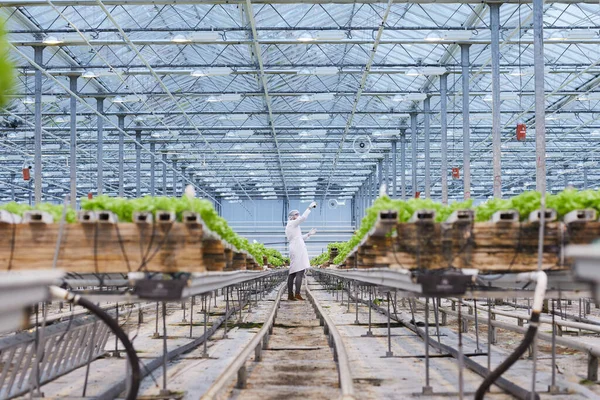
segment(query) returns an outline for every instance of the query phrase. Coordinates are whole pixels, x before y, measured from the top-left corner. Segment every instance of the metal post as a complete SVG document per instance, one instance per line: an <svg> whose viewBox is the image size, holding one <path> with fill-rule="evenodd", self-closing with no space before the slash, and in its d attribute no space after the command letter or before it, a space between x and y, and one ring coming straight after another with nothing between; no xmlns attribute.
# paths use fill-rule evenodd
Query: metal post
<svg viewBox="0 0 600 400"><path fill-rule="evenodd" d="M545 105L544 82L544 64L545 66L543 43L543 24L544 4L544 0L533 0L533 4L534 66L535 115L536 145L536 190L544 195L546 191L546 155L545 132Z"/></svg>
<svg viewBox="0 0 600 400"><path fill-rule="evenodd" d="M377 180L375 188L376 189L376 193L378 193L379 189L384 182L383 167L383 160L379 158L377 165Z"/></svg>
<svg viewBox="0 0 600 400"><path fill-rule="evenodd" d="M150 160L150 194L151 196L155 196L155 141L151 139L150 146L150 153L151 151Z"/></svg>
<svg viewBox="0 0 600 400"><path fill-rule="evenodd" d="M424 126L424 145L425 177L424 181L425 187L425 197L429 199L431 196L431 186L430 163L430 98L428 95L423 102Z"/></svg>
<svg viewBox="0 0 600 400"><path fill-rule="evenodd" d="M383 182L381 183L385 184L386 188L386 193L390 194L389 183L389 157L390 159L388 152L386 152L384 156L383 167Z"/></svg>
<svg viewBox="0 0 600 400"><path fill-rule="evenodd" d="M76 209L77 191L77 162L76 153L77 149L76 122L77 100L75 96L70 96L70 157L70 204L73 209ZM70 91L77 94L77 76L70 76Z"/></svg>
<svg viewBox="0 0 600 400"><path fill-rule="evenodd" d="M447 205L448 203L448 183L447 140L447 74L445 74L440 76L440 109L441 137L441 176L442 198L442 204Z"/></svg>
<svg viewBox="0 0 600 400"><path fill-rule="evenodd" d="M97 116L97 194L102 196L103 192L103 127L104 121L102 115ZM103 114L104 112L104 97L97 97L97 109L98 113Z"/></svg>
<svg viewBox="0 0 600 400"><path fill-rule="evenodd" d="M387 320L388 346L388 350L386 353L386 357L393 357L393 353L391 349L391 322L390 306L391 298L389 290L387 293Z"/></svg>
<svg viewBox="0 0 600 400"><path fill-rule="evenodd" d="M412 176L412 192L411 196L413 199L416 195L417 189L417 113L410 113L411 125L411 154Z"/></svg>
<svg viewBox="0 0 600 400"><path fill-rule="evenodd" d="M588 177L587 168L584 167L583 170L583 186L584 190L588 189Z"/></svg>
<svg viewBox="0 0 600 400"><path fill-rule="evenodd" d="M479 337L478 320L477 301L477 299L474 299L474 310L475 324L476 342L476 346L475 353L482 353L482 351L479 346Z"/></svg>
<svg viewBox="0 0 600 400"><path fill-rule="evenodd" d="M391 164L391 177L392 181L391 183L392 189L391 196L393 197L397 197L397 143L397 139L393 137L391 145L392 156L391 159L392 166Z"/></svg>
<svg viewBox="0 0 600 400"><path fill-rule="evenodd" d="M118 197L124 197L124 135L125 115L121 114L117 116L118 120L119 133L118 154Z"/></svg>
<svg viewBox="0 0 600 400"><path fill-rule="evenodd" d="M42 72L36 68L35 74L34 89L35 102L34 105L34 187L35 194L34 192L35 205L42 201ZM43 60L43 56L44 46L36 46L34 49L34 60L36 64L42 66Z"/></svg>
<svg viewBox="0 0 600 400"><path fill-rule="evenodd" d="M500 39L499 29L500 31L499 3L489 3L490 11L491 41L491 55L492 59L491 63L492 71L492 144L493 166L493 194L495 198L501 198L501 191L502 187L501 176L501 121L500 110L501 106L500 95L500 47L499 43Z"/></svg>
<svg viewBox="0 0 600 400"><path fill-rule="evenodd" d="M429 369L430 365L429 358L429 304L429 298L425 298L425 341L424 339L425 346L425 375L426 383L422 390L423 394L432 394L432 389L430 385L430 378Z"/></svg>
<svg viewBox="0 0 600 400"><path fill-rule="evenodd" d="M400 166L401 174L401 196L402 200L406 200L406 138L405 131L402 131L400 136L401 142L401 168Z"/></svg>
<svg viewBox="0 0 600 400"><path fill-rule="evenodd" d="M178 181L177 172L177 161L175 158L173 161L173 187L172 191L173 197L176 197L177 195L177 179Z"/></svg>
<svg viewBox="0 0 600 400"><path fill-rule="evenodd" d="M560 392L556 384L556 370L555 366L556 360L556 335L557 327L555 321L555 306L554 299L552 299L552 341L552 352L551 354L552 360L551 364L552 368L551 380L551 384L548 389L550 393L554 394Z"/></svg>
<svg viewBox="0 0 600 400"><path fill-rule="evenodd" d="M11 172L10 174L11 192L11 197L13 202L17 201L16 200L16 186L15 179L16 175L15 172Z"/></svg>
<svg viewBox="0 0 600 400"><path fill-rule="evenodd" d="M373 203L378 196L378 180L375 174L376 172L375 168L374 167L372 174L372 186L371 190L372 200L371 204Z"/></svg>
<svg viewBox="0 0 600 400"><path fill-rule="evenodd" d="M359 319L359 311L358 313L359 305L359 296L357 283L355 281L355 311L356 313L355 324L360 324Z"/></svg>
<svg viewBox="0 0 600 400"><path fill-rule="evenodd" d="M462 321L462 302L459 298L458 311L458 368L459 378L458 376L459 383L458 381L459 391L459 399L462 400L464 397L464 381L463 377L464 369L463 353L462 334L463 330Z"/></svg>
<svg viewBox="0 0 600 400"><path fill-rule="evenodd" d="M167 154L163 152L162 157L162 164L163 162L162 169L162 195L165 196L167 195Z"/></svg>
<svg viewBox="0 0 600 400"><path fill-rule="evenodd" d="M170 393L167 387L167 339L166 316L166 303L162 301L162 310L163 332L163 386L160 392L161 395L167 395Z"/></svg>
<svg viewBox="0 0 600 400"><path fill-rule="evenodd" d="M462 81L462 107L463 129L463 171L464 193L464 199L467 200L470 198L470 135L469 110L469 64L470 66L469 54L470 44L460 44L461 51Z"/></svg>
<svg viewBox="0 0 600 400"><path fill-rule="evenodd" d="M136 151L136 196L139 198L141 195L141 140L142 130L136 130L136 147L135 145Z"/></svg>

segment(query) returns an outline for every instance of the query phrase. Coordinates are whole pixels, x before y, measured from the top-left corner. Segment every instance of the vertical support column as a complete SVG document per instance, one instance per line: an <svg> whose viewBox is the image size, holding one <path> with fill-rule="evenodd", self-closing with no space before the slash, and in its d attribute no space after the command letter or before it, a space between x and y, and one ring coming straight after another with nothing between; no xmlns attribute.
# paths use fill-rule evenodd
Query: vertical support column
<svg viewBox="0 0 600 400"><path fill-rule="evenodd" d="M377 165L377 183L375 187L375 195L377 198L379 191L379 189L384 182L383 167L383 159L379 159Z"/></svg>
<svg viewBox="0 0 600 400"><path fill-rule="evenodd" d="M351 223L352 225L356 225L356 214L357 216L356 209L356 196L354 196L351 200Z"/></svg>
<svg viewBox="0 0 600 400"><path fill-rule="evenodd" d="M412 175L412 192L411 197L414 198L416 194L417 190L417 113L410 113L411 125L411 153Z"/></svg>
<svg viewBox="0 0 600 400"><path fill-rule="evenodd" d="M166 153L162 153L162 164L163 162L162 169L162 195L165 196L167 195L167 157Z"/></svg>
<svg viewBox="0 0 600 400"><path fill-rule="evenodd" d="M186 166L182 166L181 168L182 172L182 185L181 194L183 195L185 191L186 185L185 178L186 180ZM215 202L217 194L216 191L213 191L213 197L215 197ZM287 201L284 201L284 203L287 203ZM287 211L286 214L287 216Z"/></svg>
<svg viewBox="0 0 600 400"><path fill-rule="evenodd" d="M584 190L588 189L588 178L587 169L585 166L583 169L583 186Z"/></svg>
<svg viewBox="0 0 600 400"><path fill-rule="evenodd" d="M534 48L534 81L535 103L535 119L536 141L536 190L541 193L546 193L546 155L545 132L545 107L544 84L544 62L543 35L543 24L544 0L533 0L533 7Z"/></svg>
<svg viewBox="0 0 600 400"><path fill-rule="evenodd" d="M70 173L70 204L73 209L76 209L77 193L77 160L76 155L77 147L76 124L77 99L72 94L70 97L70 142L69 146L70 152L69 151ZM70 91L76 94L78 89L77 86L77 82L78 76L69 76Z"/></svg>
<svg viewBox="0 0 600 400"><path fill-rule="evenodd" d="M392 139L391 152L392 150L391 165L391 178L392 182L391 183L392 189L391 196L395 198L397 195L397 140L395 137Z"/></svg>
<svg viewBox="0 0 600 400"><path fill-rule="evenodd" d="M35 104L34 102L34 196L35 204L41 203L42 197L42 100L42 72L36 68L35 74L34 89ZM42 66L43 60L43 56L44 46L34 46L34 60L37 65Z"/></svg>
<svg viewBox="0 0 600 400"><path fill-rule="evenodd" d="M428 95L423 102L424 124L424 145L425 177L424 181L425 185L425 197L429 199L431 196L431 185L430 162L430 98Z"/></svg>
<svg viewBox="0 0 600 400"><path fill-rule="evenodd" d="M136 191L136 195L138 198L141 197L141 147L142 131L138 129L135 131L136 135Z"/></svg>
<svg viewBox="0 0 600 400"><path fill-rule="evenodd" d="M378 196L378 188L377 183L378 181L376 176L375 175L376 172L374 167L372 174L372 177L371 200L372 198L371 203L372 205L373 203Z"/></svg>
<svg viewBox="0 0 600 400"><path fill-rule="evenodd" d="M447 205L448 203L448 175L447 146L447 74L440 76L440 112L441 134L441 177L442 199L442 204Z"/></svg>
<svg viewBox="0 0 600 400"><path fill-rule="evenodd" d="M177 195L177 178L178 180L177 173L177 161L175 158L173 161L173 187L172 191L173 197L176 197Z"/></svg>
<svg viewBox="0 0 600 400"><path fill-rule="evenodd" d="M103 116L99 115L97 118L97 194L102 196L103 192L103 127L104 123ZM104 113L104 97L97 97L97 110L100 114Z"/></svg>
<svg viewBox="0 0 600 400"><path fill-rule="evenodd" d="M151 196L155 196L155 141L151 139L150 146L150 153L151 151L150 160L150 194Z"/></svg>
<svg viewBox="0 0 600 400"><path fill-rule="evenodd" d="M460 44L461 51L462 81L462 107L463 129L463 171L464 193L464 199L467 200L470 198L471 181L470 172L470 134L469 111L469 64L470 66L469 54L470 44Z"/></svg>
<svg viewBox="0 0 600 400"><path fill-rule="evenodd" d="M118 154L118 181L119 179L118 188L118 197L124 197L124 129L125 115L120 114L117 116L118 120L119 133Z"/></svg>
<svg viewBox="0 0 600 400"><path fill-rule="evenodd" d="M400 136L401 144L401 196L402 200L406 200L406 138L405 131L402 131Z"/></svg>
<svg viewBox="0 0 600 400"><path fill-rule="evenodd" d="M502 187L501 176L501 118L500 109L501 105L500 96L500 47L499 43L500 39L500 21L499 13L500 3L489 3L490 11L491 47L490 45L492 59L491 63L492 73L492 144L493 166L493 194L494 198L501 198L501 191Z"/></svg>
<svg viewBox="0 0 600 400"><path fill-rule="evenodd" d="M15 179L16 175L15 172L11 172L10 175L11 197L13 202L16 202L16 184Z"/></svg>
<svg viewBox="0 0 600 400"><path fill-rule="evenodd" d="M388 152L386 152L384 156L383 165L383 182L386 186L386 193L390 194L389 181L389 161L390 157Z"/></svg>

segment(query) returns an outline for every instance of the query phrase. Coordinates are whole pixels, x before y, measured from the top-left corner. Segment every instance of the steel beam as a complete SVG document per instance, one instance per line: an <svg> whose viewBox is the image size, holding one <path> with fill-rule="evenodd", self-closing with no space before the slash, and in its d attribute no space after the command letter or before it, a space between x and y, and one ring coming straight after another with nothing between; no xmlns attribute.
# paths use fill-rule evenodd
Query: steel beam
<svg viewBox="0 0 600 400"><path fill-rule="evenodd" d="M397 140L395 137L392 139L391 150L392 148L391 167L392 190L391 197L394 197L393 198L397 197Z"/></svg>
<svg viewBox="0 0 600 400"><path fill-rule="evenodd" d="M118 115L118 126L120 129L118 132L119 137L118 160L118 197L124 197L124 135L123 131L125 123L124 124L125 119L125 115Z"/></svg>
<svg viewBox="0 0 600 400"><path fill-rule="evenodd" d="M400 167L401 173L401 198L406 201L406 134L404 129L400 134L401 150L401 169Z"/></svg>
<svg viewBox="0 0 600 400"><path fill-rule="evenodd" d="M541 193L545 194L546 190L546 170L545 117L544 70L545 61L544 56L543 16L544 12L544 0L533 0L534 56L534 78L535 100L535 118L536 140L536 190Z"/></svg>
<svg viewBox="0 0 600 400"><path fill-rule="evenodd" d="M176 197L177 195L177 186L178 182L177 175L177 164L178 166L177 160L175 157L173 160L173 186L172 193L173 197Z"/></svg>
<svg viewBox="0 0 600 400"><path fill-rule="evenodd" d="M97 120L97 194L102 196L103 192L103 142L104 138L103 131L104 121L102 116L98 115ZM104 110L104 97L97 97L97 109L98 113L103 114Z"/></svg>
<svg viewBox="0 0 600 400"><path fill-rule="evenodd" d="M501 127L500 110L501 106L500 93L500 75L499 71L500 51L500 4L494 3L490 3L491 47L490 45L492 59L491 63L492 69L492 153L493 175L493 194L495 198L502 198L501 165Z"/></svg>
<svg viewBox="0 0 600 400"><path fill-rule="evenodd" d="M429 199L430 198L431 190L430 149L430 97L428 96L423 102L424 126L424 146L425 178L424 182L425 186L425 197Z"/></svg>
<svg viewBox="0 0 600 400"><path fill-rule="evenodd" d="M447 75L445 74L440 77L440 126L441 146L440 145L441 153L441 172L442 204L448 205L448 169L447 154L448 150L447 141Z"/></svg>
<svg viewBox="0 0 600 400"><path fill-rule="evenodd" d="M258 64L259 70L260 80L264 94L264 99L268 115L268 123L278 156L278 163L280 171L282 183L284 188L286 199L289 203L288 191L285 179L285 175L283 165L279 151L279 145L277 136L277 132L275 128L274 118L272 112L272 104L269 95L268 84L263 64L262 50L259 41L259 36L257 31L257 27L254 16L254 12L251 0L245 0L245 10L252 33L251 42L254 47L254 56Z"/></svg>
<svg viewBox="0 0 600 400"><path fill-rule="evenodd" d="M150 160L150 194L151 196L155 196L155 163L156 165L155 158L155 148L156 144L154 140L151 139L150 144L150 153L151 151Z"/></svg>
<svg viewBox="0 0 600 400"><path fill-rule="evenodd" d="M41 203L42 199L42 99L42 73L40 70L36 70L35 74L34 91L34 143L34 196L35 204ZM44 47L34 47L34 59L37 65L42 65L43 61L43 55Z"/></svg>
<svg viewBox="0 0 600 400"><path fill-rule="evenodd" d="M70 96L70 137L69 148L70 154L69 158L70 176L70 204L73 209L76 209L77 195L77 124L76 120L77 106L77 100L74 96ZM70 90L76 94L78 89L77 80L78 80L77 76L72 76L69 78L70 84Z"/></svg>
<svg viewBox="0 0 600 400"><path fill-rule="evenodd" d="M469 112L469 62L469 49L470 45L466 44L461 44L462 86L462 107L463 129L463 170L464 192L464 200L470 199L471 182L470 169L470 135Z"/></svg>
<svg viewBox="0 0 600 400"><path fill-rule="evenodd" d="M162 194L163 196L167 196L167 154L163 152L162 157Z"/></svg>
<svg viewBox="0 0 600 400"><path fill-rule="evenodd" d="M410 113L411 127L411 153L412 175L412 181L411 179L412 189L411 198L415 197L418 191L417 174L417 147L418 143L417 138L417 113L412 112L414 113Z"/></svg>
<svg viewBox="0 0 600 400"><path fill-rule="evenodd" d="M136 151L136 195L138 198L141 197L141 148L142 132L139 128L136 132L136 143L135 147Z"/></svg>

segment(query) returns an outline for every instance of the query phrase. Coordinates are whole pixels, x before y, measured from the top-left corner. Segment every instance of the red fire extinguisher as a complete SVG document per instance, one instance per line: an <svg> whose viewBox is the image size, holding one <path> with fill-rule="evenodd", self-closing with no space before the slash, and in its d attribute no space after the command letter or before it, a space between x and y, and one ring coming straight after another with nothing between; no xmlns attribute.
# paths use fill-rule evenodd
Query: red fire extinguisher
<svg viewBox="0 0 600 400"><path fill-rule="evenodd" d="M522 123L518 123L517 126L516 131L516 135L517 141L522 141L520 142L526 141L526 125Z"/></svg>
<svg viewBox="0 0 600 400"><path fill-rule="evenodd" d="M421 192L420 191L416 191L415 194L415 198L420 198L420 197Z"/></svg>
<svg viewBox="0 0 600 400"><path fill-rule="evenodd" d="M460 171L458 167L453 167L452 170L452 178L455 179L459 179L460 177Z"/></svg>
<svg viewBox="0 0 600 400"><path fill-rule="evenodd" d="M23 166L22 171L24 181L29 181L30 179L30 167L28 166Z"/></svg>
<svg viewBox="0 0 600 400"><path fill-rule="evenodd" d="M89 200L92 200L93 196L92 192L88 192L88 195L87 196Z"/></svg>

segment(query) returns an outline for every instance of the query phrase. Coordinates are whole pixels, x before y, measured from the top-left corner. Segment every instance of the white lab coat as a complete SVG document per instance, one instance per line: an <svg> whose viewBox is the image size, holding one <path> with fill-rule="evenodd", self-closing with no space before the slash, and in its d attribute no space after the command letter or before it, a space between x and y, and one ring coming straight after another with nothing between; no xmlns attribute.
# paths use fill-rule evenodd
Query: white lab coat
<svg viewBox="0 0 600 400"><path fill-rule="evenodd" d="M285 230L286 236L289 243L290 265L289 274L291 274L310 268L310 262L306 246L304 241L309 238L308 234L303 236L301 231L300 224L305 221L310 213L310 209L307 209L301 216L294 220L289 220Z"/></svg>

